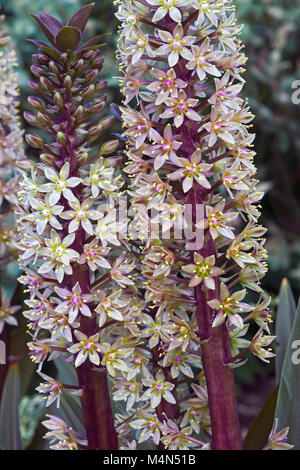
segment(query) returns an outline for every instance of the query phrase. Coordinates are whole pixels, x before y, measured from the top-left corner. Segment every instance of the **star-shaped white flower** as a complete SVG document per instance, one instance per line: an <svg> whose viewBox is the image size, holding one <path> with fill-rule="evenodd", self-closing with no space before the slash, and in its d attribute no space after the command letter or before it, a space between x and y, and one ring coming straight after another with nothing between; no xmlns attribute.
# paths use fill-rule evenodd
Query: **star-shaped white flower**
<svg viewBox="0 0 300 470"><path fill-rule="evenodd" d="M178 24L175 28L173 35L171 33L164 31L159 31L160 38L166 44L161 46L155 51L155 55L168 57L169 66L172 67L176 65L178 61L180 56L187 60L192 60L193 56L190 50L186 47L193 44L196 40L196 36L184 36L182 25Z"/></svg>
<svg viewBox="0 0 300 470"><path fill-rule="evenodd" d="M69 201L69 206L70 204L72 210L65 211L61 216L62 218L70 221L68 228L69 233L76 232L80 224L86 232L90 235L94 234L93 226L90 220L95 221L101 219L101 213L95 210L89 209L93 205L94 199L91 197L80 203L77 199L73 201Z"/></svg>
<svg viewBox="0 0 300 470"><path fill-rule="evenodd" d="M52 168L46 167L44 169L44 173L47 179L52 182L44 184L40 187L40 191L45 192L50 192L49 203L51 206L56 204L60 199L62 194L68 201L77 201L73 193L70 188L74 188L82 182L81 178L75 177L69 177L70 171L70 166L69 162L66 162L58 173Z"/></svg>
<svg viewBox="0 0 300 470"><path fill-rule="evenodd" d="M182 20L182 15L178 7L182 7L186 5L186 0L148 0L148 4L158 7L156 10L152 20L154 23L159 21L163 18L169 13L170 16L175 23L180 23Z"/></svg>
<svg viewBox="0 0 300 470"><path fill-rule="evenodd" d="M73 333L79 342L75 344L68 348L68 351L73 354L78 353L76 357L75 363L75 367L78 367L88 359L95 365L100 365L100 358L98 353L100 350L99 337L98 333L89 337L77 330Z"/></svg>

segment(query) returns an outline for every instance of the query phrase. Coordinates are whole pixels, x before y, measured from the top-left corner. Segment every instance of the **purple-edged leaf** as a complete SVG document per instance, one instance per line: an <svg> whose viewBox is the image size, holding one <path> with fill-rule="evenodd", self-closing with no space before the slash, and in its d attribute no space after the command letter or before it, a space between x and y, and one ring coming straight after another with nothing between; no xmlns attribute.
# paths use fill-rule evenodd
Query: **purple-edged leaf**
<svg viewBox="0 0 300 470"><path fill-rule="evenodd" d="M98 45L99 41L100 41L106 36L110 35L112 33L105 33L101 35L98 35L92 38L86 42L81 46L79 50L81 50L86 49L92 47L90 46ZM104 44L100 45L103 46L103 45Z"/></svg>
<svg viewBox="0 0 300 470"><path fill-rule="evenodd" d="M36 15L32 14L31 16L36 20L39 25L40 28L49 41L53 44L54 44L54 37L53 33L49 30L45 23Z"/></svg>
<svg viewBox="0 0 300 470"><path fill-rule="evenodd" d="M13 363L10 367L2 393L0 412L0 446L6 450L22 450L23 448L22 440L20 432L19 415L20 391L20 377L18 365L17 363Z"/></svg>
<svg viewBox="0 0 300 470"><path fill-rule="evenodd" d="M55 39L55 44L58 49L63 52L69 50L69 49L73 51L77 46L80 41L81 34L79 29L73 26L64 26L58 33Z"/></svg>
<svg viewBox="0 0 300 470"><path fill-rule="evenodd" d="M38 15L39 18L55 38L60 29L64 26L58 19L47 13L40 12Z"/></svg>
<svg viewBox="0 0 300 470"><path fill-rule="evenodd" d="M43 48L41 47L44 46L48 47L48 46L45 42L37 40L32 39L28 39L26 40L32 43L39 48Z"/></svg>
<svg viewBox="0 0 300 470"><path fill-rule="evenodd" d="M91 3L87 5L86 5L81 8L71 16L71 17L67 23L67 25L76 27L77 28L81 31L81 34L83 32L88 20L92 10L94 7L95 3Z"/></svg>

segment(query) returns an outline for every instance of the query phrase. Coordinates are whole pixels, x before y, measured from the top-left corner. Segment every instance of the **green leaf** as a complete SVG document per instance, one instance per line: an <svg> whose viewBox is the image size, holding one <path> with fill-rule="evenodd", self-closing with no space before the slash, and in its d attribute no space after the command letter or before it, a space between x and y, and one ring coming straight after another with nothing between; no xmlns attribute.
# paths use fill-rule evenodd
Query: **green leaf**
<svg viewBox="0 0 300 470"><path fill-rule="evenodd" d="M18 361L21 384L21 396L25 394L31 381L36 369L36 364L32 362L29 356L27 343L31 340L31 336L27 333L27 321L22 314L18 314L18 327L8 329L8 350L9 356L11 356L19 358ZM15 304L20 304L20 298L13 303Z"/></svg>
<svg viewBox="0 0 300 470"><path fill-rule="evenodd" d="M10 367L5 383L2 395L0 410L0 445L6 450L22 450L23 448L21 436L20 432L19 417L20 387L20 380L19 369L17 363L13 363Z"/></svg>
<svg viewBox="0 0 300 470"><path fill-rule="evenodd" d="M80 41L81 34L79 29L75 27L71 26L64 26L58 33L56 37L55 38L55 44L58 49L63 52L70 50L72 51L76 49L77 46Z"/></svg>
<svg viewBox="0 0 300 470"><path fill-rule="evenodd" d="M33 395L27 395L23 397L20 403L19 409L20 429L21 434L24 448L28 448L32 443L36 436L37 429L40 422L45 411L45 402L44 398L39 394L35 394Z"/></svg>
<svg viewBox="0 0 300 470"><path fill-rule="evenodd" d="M82 32L83 32L88 20L92 10L94 7L95 3L91 3L86 5L85 5L72 15L67 24L71 26L75 26L77 28Z"/></svg>
<svg viewBox="0 0 300 470"><path fill-rule="evenodd" d="M66 423L76 431L84 435L86 434L82 409L81 405L79 401L78 402L76 398L70 395L64 394L61 397L60 406L60 410Z"/></svg>
<svg viewBox="0 0 300 470"><path fill-rule="evenodd" d="M83 414L80 400L78 397L70 395L64 393L61 397L60 407L59 411L62 417L67 423L70 426L85 436L86 431L85 430ZM78 385L78 381L76 371L73 362L67 362L62 359L58 358L54 361L58 371L57 380L62 383L70 385Z"/></svg>
<svg viewBox="0 0 300 470"><path fill-rule="evenodd" d="M76 372L75 367L73 362L68 362L62 359L58 358L57 357L54 361L56 367L57 367L58 371L57 380L62 383L70 385L78 385L78 381Z"/></svg>
<svg viewBox="0 0 300 470"><path fill-rule="evenodd" d="M54 59L59 62L60 58L60 56L59 52L55 50L50 47L42 45L41 47L44 52L50 57Z"/></svg>
<svg viewBox="0 0 300 470"><path fill-rule="evenodd" d="M288 280L284 278L281 285L279 297L279 303L277 311L276 320L276 326L275 333L279 346L276 350L275 368L276 370L276 383L279 383L283 364L284 358L294 321L295 318L296 306L292 291Z"/></svg>
<svg viewBox="0 0 300 470"><path fill-rule="evenodd" d="M98 35L85 42L79 49L79 51L82 51L86 49L90 49L92 47L102 47L106 44L98 44L99 42L100 41L105 38L105 37L110 35L110 33L103 33L105 34Z"/></svg>
<svg viewBox="0 0 300 470"><path fill-rule="evenodd" d="M244 445L243 443L244 450L262 450L266 444L273 424L278 394L279 387L278 385L270 395L267 400L260 412L255 419L248 432L244 440Z"/></svg>
<svg viewBox="0 0 300 470"><path fill-rule="evenodd" d="M287 347L282 369L282 373L280 383L278 399L275 416L278 420L278 431L287 426L290 428L288 438L288 442L294 446L296 450L300 450L300 302L299 302L296 313L294 323Z"/></svg>

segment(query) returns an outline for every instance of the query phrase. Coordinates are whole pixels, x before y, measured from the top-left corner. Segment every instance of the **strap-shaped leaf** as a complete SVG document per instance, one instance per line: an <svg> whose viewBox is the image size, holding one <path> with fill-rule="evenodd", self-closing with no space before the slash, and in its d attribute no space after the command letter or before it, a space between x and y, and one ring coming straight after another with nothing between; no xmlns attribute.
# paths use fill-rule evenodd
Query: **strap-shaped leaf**
<svg viewBox="0 0 300 470"><path fill-rule="evenodd" d="M105 45L104 43L100 44L98 43L104 38L110 35L110 33L103 33L105 34L98 35L85 42L85 43L80 46L79 51L86 49L88 49L94 46L96 46L101 47Z"/></svg>
<svg viewBox="0 0 300 470"><path fill-rule="evenodd" d="M77 431L84 435L85 433L84 421L80 399L77 397L64 393L61 398L60 410L62 418L67 422L67 424L73 428ZM65 383L69 385L77 385L78 381L77 376L73 362L67 362L59 358L55 359L55 364L58 370L57 380L61 382Z"/></svg>
<svg viewBox="0 0 300 470"><path fill-rule="evenodd" d="M57 31L54 29L52 32L49 25L49 28L48 26L43 19L43 18L40 17L40 13L39 15L32 14L31 16L36 20L39 25L40 28L48 40L54 45L55 35L56 37Z"/></svg>
<svg viewBox="0 0 300 470"><path fill-rule="evenodd" d="M92 10L94 7L95 3L91 3L86 5L85 5L72 15L67 24L67 25L74 26L79 29L82 33L83 32L88 20Z"/></svg>
<svg viewBox="0 0 300 470"><path fill-rule="evenodd" d="M58 371L57 380L66 384L71 385L78 385L78 380L74 364L74 362L68 362L60 358L56 358L54 361L56 367L57 367Z"/></svg>
<svg viewBox="0 0 300 470"><path fill-rule="evenodd" d="M19 417L20 387L20 377L17 363L13 363L10 367L5 383L2 395L0 410L0 446L7 450L22 450L23 448L21 436L20 432Z"/></svg>
<svg viewBox="0 0 300 470"><path fill-rule="evenodd" d="M50 47L42 45L41 48L47 55L57 61L61 60L60 59L60 53L54 49Z"/></svg>
<svg viewBox="0 0 300 470"><path fill-rule="evenodd" d="M61 396L60 409L62 416L66 423L76 431L84 435L86 434L86 430L85 430L83 414L81 405L79 400L70 395L64 394Z"/></svg>
<svg viewBox="0 0 300 470"><path fill-rule="evenodd" d="M279 387L278 385L268 398L266 402L260 412L255 419L248 432L244 440L243 446L245 450L262 450L266 444L273 424L278 394Z"/></svg>
<svg viewBox="0 0 300 470"><path fill-rule="evenodd" d="M39 18L47 28L52 34L55 38L59 31L64 25L56 18L48 13L40 12L38 15Z"/></svg>
<svg viewBox="0 0 300 470"><path fill-rule="evenodd" d="M27 321L23 315L18 315L18 328L11 329L7 332L8 336L8 350L9 356L19 357L18 364L19 368L20 380L21 384L20 386L21 396L25 394L28 387L31 381L36 369L36 364L32 362L28 354L23 352L27 350L27 344L30 340L30 336L28 333ZM14 305L21 303L21 299L18 295L19 287L18 287L13 297L16 298Z"/></svg>
<svg viewBox="0 0 300 470"><path fill-rule="evenodd" d="M275 332L277 341L279 343L279 347L276 350L275 369L276 367L276 383L279 383L284 359L286 350L293 325L295 317L296 307L295 301L293 295L290 285L286 277L282 282L280 290L279 299L279 303L277 311L276 320L276 328Z"/></svg>
<svg viewBox="0 0 300 470"><path fill-rule="evenodd" d="M79 29L75 27L71 26L64 26L58 33L55 39L55 44L58 49L63 52L68 50L72 50L71 51L75 50L77 46L80 41L81 34Z"/></svg>
<svg viewBox="0 0 300 470"><path fill-rule="evenodd" d="M282 369L278 398L275 416L278 420L278 430L282 429L287 426L290 428L288 436L288 443L294 445L296 451L300 449L300 303L299 301L292 330L287 347Z"/></svg>

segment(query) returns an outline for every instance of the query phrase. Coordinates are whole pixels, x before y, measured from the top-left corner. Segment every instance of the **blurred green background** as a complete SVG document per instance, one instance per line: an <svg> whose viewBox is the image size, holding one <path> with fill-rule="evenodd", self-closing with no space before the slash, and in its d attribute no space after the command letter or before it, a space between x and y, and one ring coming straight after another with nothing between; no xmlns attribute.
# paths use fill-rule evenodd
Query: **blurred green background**
<svg viewBox="0 0 300 470"><path fill-rule="evenodd" d="M300 293L299 283L300 277L300 140L300 104L293 103L292 96L294 92L293 85L296 80L300 80L300 0L236 0L238 20L245 25L242 35L245 46L245 52L249 59L245 76L247 82L245 93L255 114L254 131L257 135L255 149L257 153L256 162L261 189L266 192L263 202L261 223L269 228L267 244L269 255L269 272L263 281L263 288L274 298L273 305L275 311L281 280L286 276L290 281L297 300ZM29 14L43 11L54 15L64 21L78 8L88 2L79 0L1 0L2 11L7 17L6 24L18 54L19 62L19 81L21 92L21 111L28 109L26 99L30 93L27 84L30 74L31 54L36 52L35 47L26 38L41 39L36 22ZM109 32L103 52L106 59L102 74L108 81L109 102L120 102L118 83L114 78L119 75L115 55L118 25L115 18L113 0L96 0L96 5L88 25L87 36ZM273 365L268 366L251 358L246 366L238 370L238 382L241 395L240 411L246 427L257 412L273 384Z"/></svg>

